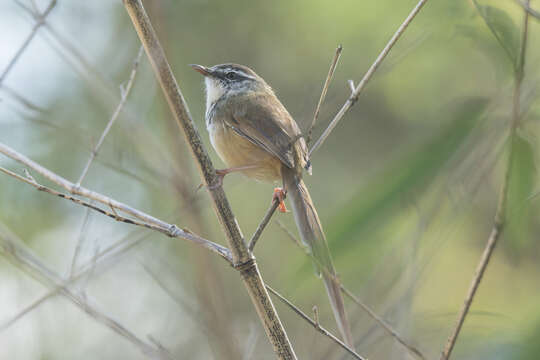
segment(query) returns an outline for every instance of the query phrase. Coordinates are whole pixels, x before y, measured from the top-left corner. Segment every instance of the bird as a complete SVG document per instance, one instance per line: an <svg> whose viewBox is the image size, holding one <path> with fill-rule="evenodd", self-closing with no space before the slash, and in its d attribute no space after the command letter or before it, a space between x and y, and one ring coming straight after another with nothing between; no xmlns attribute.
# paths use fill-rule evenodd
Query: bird
<svg viewBox="0 0 540 360"><path fill-rule="evenodd" d="M345 309L341 286L332 259L322 225L309 192L303 180L303 172L312 173L312 167L306 142L298 125L264 79L247 66L231 63L226 63L209 67L195 64L189 64L193 69L204 76L206 93L206 124L211 144L228 168L216 171L220 180L218 185L222 185L223 177L232 172L239 172L250 178L265 182L283 181L283 188L274 189L273 198L277 198L280 212L287 212L284 202L285 197L289 198L296 225L303 243L307 245L312 255L317 272L323 279L338 328L345 343L354 348L349 322Z"/></svg>

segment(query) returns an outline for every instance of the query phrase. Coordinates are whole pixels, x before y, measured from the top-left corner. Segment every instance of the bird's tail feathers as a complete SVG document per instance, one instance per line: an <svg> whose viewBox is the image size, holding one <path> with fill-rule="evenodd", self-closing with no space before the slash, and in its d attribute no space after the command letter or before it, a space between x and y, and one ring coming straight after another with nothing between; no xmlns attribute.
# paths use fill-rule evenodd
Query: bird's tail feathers
<svg viewBox="0 0 540 360"><path fill-rule="evenodd" d="M349 322L345 309L343 296L341 290L341 286L337 277L323 229L307 188L300 175L296 170L283 166L282 171L284 186L287 192L287 196L290 201L296 223L302 240L310 249L314 259L315 267L320 275L322 275L336 321L345 343L350 347L354 348Z"/></svg>

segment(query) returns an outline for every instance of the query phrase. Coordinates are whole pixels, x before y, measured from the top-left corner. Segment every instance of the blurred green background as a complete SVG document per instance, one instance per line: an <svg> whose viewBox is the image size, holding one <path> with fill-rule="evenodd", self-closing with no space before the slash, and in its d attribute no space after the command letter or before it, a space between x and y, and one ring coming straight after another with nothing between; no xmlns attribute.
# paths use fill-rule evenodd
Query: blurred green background
<svg viewBox="0 0 540 360"><path fill-rule="evenodd" d="M505 170L514 81L513 62L518 50L524 11L512 0L497 0L475 3L464 1L429 1L382 65L354 107L313 157L313 176L306 179L319 212L342 283L429 358L437 359L455 321L491 228ZM14 233L50 268L68 277L77 243L82 244L76 265L87 263L96 252L125 237L145 239L96 269L72 288L140 337L150 335L180 359L274 359L274 355L237 273L219 258L186 242L120 223L0 175L0 222ZM349 95L348 79L359 80L417 1L170 1L144 1L198 128L218 168L224 166L210 147L204 127L204 92L202 78L186 64L242 63L251 67L269 83L303 130L308 128L336 45L343 44L344 51L314 132L318 136ZM72 181L76 181L120 98L120 85L126 83L140 44L120 0L81 2L59 0L45 24L0 85L0 141ZM453 354L454 359L537 359L540 334L539 191L537 172L540 105L537 89L540 59L540 27L537 19L531 18L521 105L522 113L509 188L508 225L496 249ZM105 142L82 185L226 245L205 190L195 191L200 180L183 138L169 112L144 54L128 102ZM57 295L0 332L0 359L90 359L145 358L135 347ZM322 324L337 333L322 282L314 275L310 259L291 241L274 220L279 220L296 235L292 214L276 214L255 250L264 280L308 313L317 304ZM269 206L273 186L230 174L225 181L225 189L244 234L250 237ZM358 352L371 359L414 359L355 303L347 302ZM1 257L0 262L0 326L48 290ZM276 300L276 306L300 359L347 359L351 357ZM0 71L4 71L36 22L16 1L5 0L0 3ZM22 166L0 155L0 165L22 174ZM42 11L49 3L35 1ZM31 9L33 2L20 0Z"/></svg>

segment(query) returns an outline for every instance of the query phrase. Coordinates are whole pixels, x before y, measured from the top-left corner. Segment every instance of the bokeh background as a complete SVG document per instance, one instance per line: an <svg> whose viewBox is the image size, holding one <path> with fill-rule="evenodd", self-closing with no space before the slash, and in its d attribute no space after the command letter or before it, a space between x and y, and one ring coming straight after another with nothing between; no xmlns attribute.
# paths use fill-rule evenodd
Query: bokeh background
<svg viewBox="0 0 540 360"><path fill-rule="evenodd" d="M523 11L513 0L480 1L482 15L471 1L429 1L374 77L363 95L313 157L313 176L306 179L318 208L342 283L429 358L437 358L452 328L493 223L506 163L507 136L512 110L513 76L511 54L517 54ZM222 259L187 242L117 222L82 207L44 193L3 174L0 178L0 220L3 234L9 231L48 268L66 278L100 251L120 240L132 245L110 256L70 288L148 343L155 340L179 359L273 359L274 355L238 275ZM349 95L348 79L357 82L417 1L168 1L145 1L145 6L162 42L204 142L210 146L204 127L204 93L202 79L187 64L243 63L254 69L269 82L304 131L309 125L336 46L341 43L345 48L314 133L318 136ZM121 1L58 1L34 39L0 84L0 141L72 181L77 180L95 144L120 99L120 86L126 83L140 44ZM537 359L540 334L539 191L537 172L540 105L537 89L540 59L540 27L537 19L531 18L521 107L523 112L509 190L508 225L496 249L453 354L455 359ZM200 180L184 141L164 101L144 54L128 102L105 142L82 185L226 245L205 190L195 191ZM0 359L146 359L136 347L61 296L51 297L13 323L13 316L51 290L4 257L0 257ZM276 214L255 250L264 279L307 313L317 304L322 324L337 333L322 282L314 274L310 260L274 221L278 220L295 235L296 231L291 214ZM250 237L269 205L273 185L254 182L239 175L229 175L224 186L244 234ZM347 302L358 352L371 359L414 359L356 304ZM346 353L276 300L277 308L300 359L349 359ZM30 14L14 0L0 1L0 69L2 73L36 23ZM0 165L22 174L23 166L0 155ZM217 167L225 166L209 148ZM35 0L41 12L49 2ZM497 32L505 47L492 34L488 23ZM31 10L33 1L19 0ZM81 251L73 262L77 243Z"/></svg>

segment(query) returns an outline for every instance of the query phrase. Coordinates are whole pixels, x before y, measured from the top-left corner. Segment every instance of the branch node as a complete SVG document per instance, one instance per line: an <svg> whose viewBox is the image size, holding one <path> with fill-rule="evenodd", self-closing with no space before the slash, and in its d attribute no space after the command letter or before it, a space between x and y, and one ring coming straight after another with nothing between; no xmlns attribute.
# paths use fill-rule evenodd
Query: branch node
<svg viewBox="0 0 540 360"><path fill-rule="evenodd" d="M351 94L354 94L355 90L355 88L354 81L351 79L350 78L347 82L351 91Z"/></svg>
<svg viewBox="0 0 540 360"><path fill-rule="evenodd" d="M69 187L69 192L73 194L79 195L81 191L81 187L80 183L75 183L77 184L71 184L73 185Z"/></svg>
<svg viewBox="0 0 540 360"><path fill-rule="evenodd" d="M256 266L255 259L256 258L252 257L245 262L233 263L231 265L233 268L241 273L245 272L252 268Z"/></svg>
<svg viewBox="0 0 540 360"><path fill-rule="evenodd" d="M312 308L313 313L314 317L315 326L319 329L320 329L319 315L318 308L315 304Z"/></svg>
<svg viewBox="0 0 540 360"><path fill-rule="evenodd" d="M115 220L117 220L117 222L120 218L120 216L119 216L111 202L109 200L108 206L109 206L111 210L114 215Z"/></svg>
<svg viewBox="0 0 540 360"><path fill-rule="evenodd" d="M175 224L171 224L168 230L170 238L171 237L178 237L181 232L181 231Z"/></svg>
<svg viewBox="0 0 540 360"><path fill-rule="evenodd" d="M23 170L24 174L28 180L29 179L32 182L36 184L38 183L36 181L30 173L25 167Z"/></svg>

